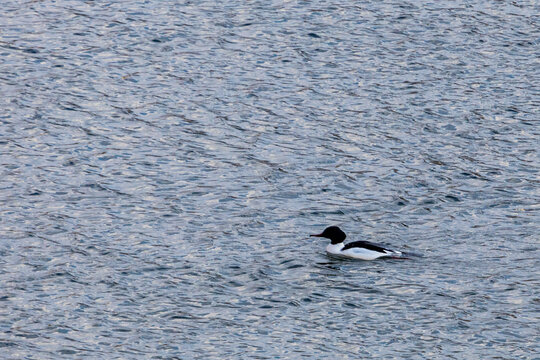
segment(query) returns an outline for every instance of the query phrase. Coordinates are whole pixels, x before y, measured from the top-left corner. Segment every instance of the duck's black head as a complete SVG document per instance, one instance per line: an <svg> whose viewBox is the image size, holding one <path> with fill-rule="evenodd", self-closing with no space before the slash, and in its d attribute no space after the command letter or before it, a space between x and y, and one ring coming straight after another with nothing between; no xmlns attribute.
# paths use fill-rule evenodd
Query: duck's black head
<svg viewBox="0 0 540 360"><path fill-rule="evenodd" d="M335 226L330 226L325 229L321 234L309 235L311 236L318 237L322 237L330 239L332 244L338 244L344 241L346 237L346 235L339 227Z"/></svg>

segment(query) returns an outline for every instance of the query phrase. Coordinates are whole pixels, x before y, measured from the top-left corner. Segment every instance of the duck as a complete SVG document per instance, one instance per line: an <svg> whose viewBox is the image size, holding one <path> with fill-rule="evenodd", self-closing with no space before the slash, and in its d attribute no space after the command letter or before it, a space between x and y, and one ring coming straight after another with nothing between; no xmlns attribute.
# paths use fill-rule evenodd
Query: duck
<svg viewBox="0 0 540 360"><path fill-rule="evenodd" d="M331 240L331 242L326 248L326 252L331 255L355 259L366 260L374 260L383 257L399 258L402 254L400 251L389 249L383 246L366 241L356 241L345 244L346 235L338 226L329 226L322 233L310 235L312 237L323 237Z"/></svg>

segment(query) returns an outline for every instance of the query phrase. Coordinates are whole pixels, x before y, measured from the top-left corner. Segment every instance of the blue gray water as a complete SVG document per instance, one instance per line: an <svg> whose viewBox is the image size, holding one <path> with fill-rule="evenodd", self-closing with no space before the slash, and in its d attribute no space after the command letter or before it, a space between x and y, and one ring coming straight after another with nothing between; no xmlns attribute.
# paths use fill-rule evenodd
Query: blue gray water
<svg viewBox="0 0 540 360"><path fill-rule="evenodd" d="M540 6L537 1L288 1L130 1L3 1L0 7L0 357L7 359L211 359L539 359L540 244ZM370 240L422 255L407 260L345 261L326 257L326 240L307 237L331 224L341 226L352 240Z"/></svg>

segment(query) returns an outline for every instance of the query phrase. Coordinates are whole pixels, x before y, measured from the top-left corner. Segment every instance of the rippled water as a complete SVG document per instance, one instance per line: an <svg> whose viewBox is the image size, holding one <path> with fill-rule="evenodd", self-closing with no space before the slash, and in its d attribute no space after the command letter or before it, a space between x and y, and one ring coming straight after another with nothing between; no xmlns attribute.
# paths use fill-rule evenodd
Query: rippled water
<svg viewBox="0 0 540 360"><path fill-rule="evenodd" d="M351 358L538 359L539 347L540 129L539 22L540 6L537 1L357 2L329 1L231 1L221 5L212 1L3 1L0 5L0 256L0 352L8 359L106 358L205 359L308 359ZM352 239L367 239L424 255L410 260L346 261L326 257L326 240L306 237L330 224L340 225Z"/></svg>

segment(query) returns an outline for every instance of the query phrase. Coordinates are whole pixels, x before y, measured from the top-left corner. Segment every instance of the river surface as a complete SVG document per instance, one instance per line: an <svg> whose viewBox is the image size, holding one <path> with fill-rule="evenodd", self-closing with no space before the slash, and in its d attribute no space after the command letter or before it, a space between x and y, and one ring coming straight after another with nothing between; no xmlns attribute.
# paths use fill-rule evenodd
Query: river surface
<svg viewBox="0 0 540 360"><path fill-rule="evenodd" d="M3 1L0 5L0 358L8 359L539 359L540 267L540 4L536 1L224 1ZM414 253L408 260L346 261L326 256L327 240L307 236L337 224L354 240L369 240Z"/></svg>

